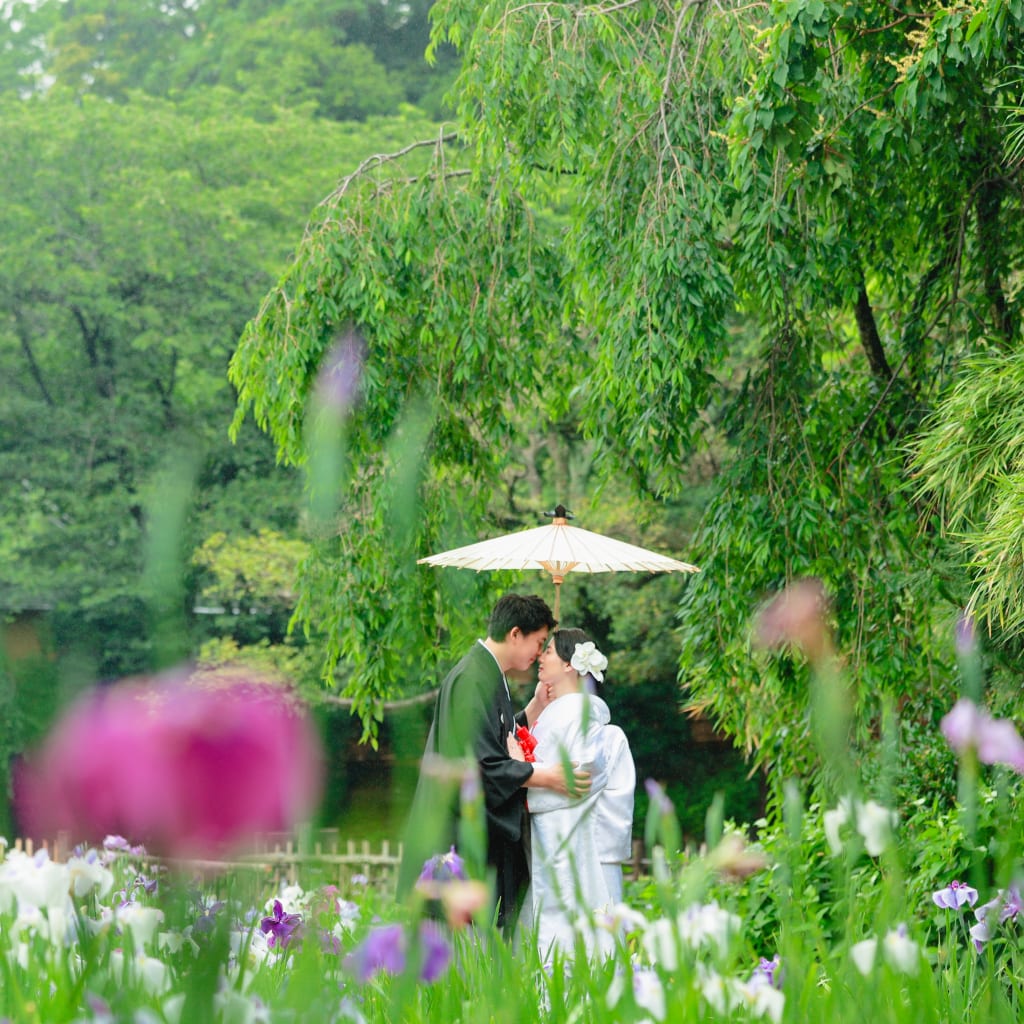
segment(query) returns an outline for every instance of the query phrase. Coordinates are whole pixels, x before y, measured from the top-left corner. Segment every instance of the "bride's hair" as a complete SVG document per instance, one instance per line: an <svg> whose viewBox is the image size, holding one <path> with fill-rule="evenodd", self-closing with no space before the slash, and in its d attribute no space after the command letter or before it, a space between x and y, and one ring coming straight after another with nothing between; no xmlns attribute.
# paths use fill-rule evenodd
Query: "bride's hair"
<svg viewBox="0 0 1024 1024"><path fill-rule="evenodd" d="M559 628L552 633L552 638L557 654L565 663L570 663L575 653L576 645L588 642L590 638L582 629L574 628Z"/></svg>

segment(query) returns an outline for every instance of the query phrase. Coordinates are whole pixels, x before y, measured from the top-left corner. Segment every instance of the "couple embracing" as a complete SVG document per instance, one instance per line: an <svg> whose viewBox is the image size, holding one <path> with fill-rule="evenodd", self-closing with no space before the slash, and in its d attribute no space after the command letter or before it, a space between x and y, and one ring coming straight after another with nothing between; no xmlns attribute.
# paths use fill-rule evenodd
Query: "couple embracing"
<svg viewBox="0 0 1024 1024"><path fill-rule="evenodd" d="M591 953L611 945L610 934L576 925L593 913L622 900L622 863L630 857L635 772L626 737L611 721L606 703L594 692L608 663L581 629L558 629L550 609L540 596L507 594L498 601L490 617L486 638L478 640L442 682L424 757L459 758L470 750L478 768L486 815L487 861L495 876L496 920L507 936L534 928L542 958L548 960L556 948L571 956L579 934ZM505 674L528 671L537 661L539 682L527 707L516 713ZM411 821L424 821L430 793L422 772ZM451 816L446 838L456 838L457 804L432 810Z"/></svg>

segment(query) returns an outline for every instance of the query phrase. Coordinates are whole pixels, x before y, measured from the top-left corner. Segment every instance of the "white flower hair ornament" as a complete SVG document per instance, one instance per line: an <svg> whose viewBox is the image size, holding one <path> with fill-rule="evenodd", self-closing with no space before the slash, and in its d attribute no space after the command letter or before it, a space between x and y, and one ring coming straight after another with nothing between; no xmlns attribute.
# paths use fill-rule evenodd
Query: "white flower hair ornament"
<svg viewBox="0 0 1024 1024"><path fill-rule="evenodd" d="M572 668L584 676L589 674L599 681L603 681L603 671L607 668L608 660L596 647L593 642L588 641L584 643L577 643L570 663Z"/></svg>

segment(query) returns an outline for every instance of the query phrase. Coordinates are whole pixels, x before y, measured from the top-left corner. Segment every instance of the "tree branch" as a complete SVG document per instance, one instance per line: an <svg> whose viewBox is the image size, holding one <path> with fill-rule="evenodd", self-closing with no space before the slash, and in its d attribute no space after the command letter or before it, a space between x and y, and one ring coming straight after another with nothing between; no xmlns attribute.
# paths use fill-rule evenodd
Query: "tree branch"
<svg viewBox="0 0 1024 1024"><path fill-rule="evenodd" d="M80 307L72 306L71 311L80 329L89 362L94 371L97 389L102 397L109 398L113 396L114 392L113 381L108 368L104 367L101 361L97 345L98 331L89 326L84 313Z"/></svg>
<svg viewBox="0 0 1024 1024"><path fill-rule="evenodd" d="M386 712L399 710L428 703L436 699L439 690L435 689L424 693L406 698L382 702L382 709ZM325 704L338 707L351 709L356 703L354 699L340 697L328 694L320 698Z"/></svg>
<svg viewBox="0 0 1024 1024"><path fill-rule="evenodd" d="M51 407L55 406L55 402L47 388L30 342L27 330L19 313L15 311L16 330L22 350L28 364L31 374L37 385L46 404Z"/></svg>
<svg viewBox="0 0 1024 1024"><path fill-rule="evenodd" d="M1014 319L1002 285L1000 269L997 263L998 256L1003 250L1003 241L1000 237L1000 213L1005 183L1001 177L989 177L980 182L977 188L976 208L978 244L984 290L991 306L996 328L1004 351L1012 349L1014 333Z"/></svg>
<svg viewBox="0 0 1024 1024"><path fill-rule="evenodd" d="M867 292L866 284L862 273L855 308L855 315L861 342L867 357L873 375L887 385L892 379L893 373L887 360Z"/></svg>
<svg viewBox="0 0 1024 1024"><path fill-rule="evenodd" d="M338 186L317 205L320 206L333 206L343 197L352 183L365 175L371 170L400 159L417 149L428 147L442 148L446 144L456 141L458 137L457 131L448 133L440 133L436 139L416 141L393 153L377 154L367 158L351 173L341 180Z"/></svg>

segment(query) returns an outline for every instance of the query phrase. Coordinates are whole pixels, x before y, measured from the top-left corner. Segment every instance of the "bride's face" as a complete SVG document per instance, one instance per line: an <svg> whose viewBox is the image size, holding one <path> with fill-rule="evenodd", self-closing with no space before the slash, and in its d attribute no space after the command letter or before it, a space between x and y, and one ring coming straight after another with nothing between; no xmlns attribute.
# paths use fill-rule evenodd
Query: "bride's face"
<svg viewBox="0 0 1024 1024"><path fill-rule="evenodd" d="M549 687L553 698L578 688L578 673L566 662L562 660L557 651L553 640L550 640L538 660L538 677L539 681Z"/></svg>

